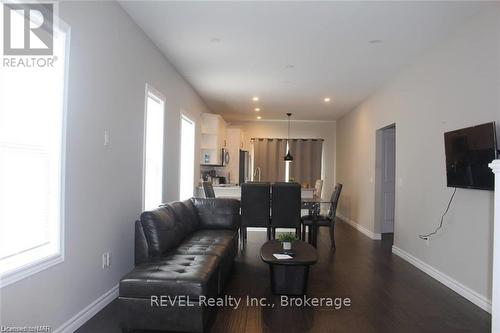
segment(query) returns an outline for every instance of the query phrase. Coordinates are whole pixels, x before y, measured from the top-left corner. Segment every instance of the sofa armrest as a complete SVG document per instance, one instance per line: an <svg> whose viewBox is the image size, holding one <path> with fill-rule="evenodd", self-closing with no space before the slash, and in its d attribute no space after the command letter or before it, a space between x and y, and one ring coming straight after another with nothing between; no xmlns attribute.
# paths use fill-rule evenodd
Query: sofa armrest
<svg viewBox="0 0 500 333"><path fill-rule="evenodd" d="M200 219L200 229L225 229L238 230L241 224L240 209L240 201L236 199L212 198L191 198Z"/></svg>
<svg viewBox="0 0 500 333"><path fill-rule="evenodd" d="M139 265L148 261L149 259L149 252L148 245L142 225L140 221L135 221L135 251L134 262L135 266Z"/></svg>

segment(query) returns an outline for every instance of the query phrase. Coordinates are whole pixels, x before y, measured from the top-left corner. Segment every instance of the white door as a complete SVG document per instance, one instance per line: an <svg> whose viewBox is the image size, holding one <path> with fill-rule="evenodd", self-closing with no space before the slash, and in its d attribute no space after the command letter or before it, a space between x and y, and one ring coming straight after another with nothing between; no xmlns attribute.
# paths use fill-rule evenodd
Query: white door
<svg viewBox="0 0 500 333"><path fill-rule="evenodd" d="M394 222L395 200L395 127L383 129L382 138L382 181L381 185L382 193L382 220L381 233L390 233L394 232Z"/></svg>

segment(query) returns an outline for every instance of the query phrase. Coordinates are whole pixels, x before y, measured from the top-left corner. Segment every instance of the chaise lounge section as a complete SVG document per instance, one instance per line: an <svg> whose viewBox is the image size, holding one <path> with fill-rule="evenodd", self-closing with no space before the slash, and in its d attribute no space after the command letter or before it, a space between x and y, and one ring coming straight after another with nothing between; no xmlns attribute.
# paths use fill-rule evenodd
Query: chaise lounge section
<svg viewBox="0 0 500 333"><path fill-rule="evenodd" d="M238 231L240 224L240 204L238 200L230 199L215 199L193 198L185 201L169 203L151 211L143 212L139 220L135 222L135 268L120 280L119 293L119 302L123 311L122 328L126 331L137 329L199 332L203 332L216 309L198 304L200 297L215 297L221 293L230 276L232 266L238 250ZM165 302L160 307L162 295Z"/></svg>

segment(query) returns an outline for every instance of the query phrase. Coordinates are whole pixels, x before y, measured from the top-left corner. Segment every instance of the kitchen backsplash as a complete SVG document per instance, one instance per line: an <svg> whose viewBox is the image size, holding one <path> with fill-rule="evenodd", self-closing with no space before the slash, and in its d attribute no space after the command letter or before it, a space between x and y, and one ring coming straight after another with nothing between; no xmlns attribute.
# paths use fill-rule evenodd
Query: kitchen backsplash
<svg viewBox="0 0 500 333"><path fill-rule="evenodd" d="M200 179L207 180L207 176L210 176L210 178L214 178L216 177L220 179L223 178L224 183L235 183L239 181L236 179L232 179L227 167L200 166ZM213 179L214 183L217 181Z"/></svg>

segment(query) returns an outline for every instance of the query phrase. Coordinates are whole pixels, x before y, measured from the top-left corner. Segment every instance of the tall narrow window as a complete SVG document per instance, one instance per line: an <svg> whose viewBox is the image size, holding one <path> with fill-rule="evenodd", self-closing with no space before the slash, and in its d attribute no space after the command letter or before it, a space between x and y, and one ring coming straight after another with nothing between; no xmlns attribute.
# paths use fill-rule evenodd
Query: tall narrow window
<svg viewBox="0 0 500 333"><path fill-rule="evenodd" d="M195 139L195 123L183 114L181 117L181 135L180 158L180 200L188 199L193 196L194 184L194 171Z"/></svg>
<svg viewBox="0 0 500 333"><path fill-rule="evenodd" d="M65 93L67 54L67 32L59 29L61 22L53 31L53 56L31 57L27 60L24 56L9 56L9 65L1 67L0 72L0 285L4 286L42 270L63 260L64 154L65 130ZM10 13L12 22L17 22L23 27L23 17L15 10ZM38 59L35 66L21 66L18 62ZM22 38L22 29L19 35L13 36L13 40ZM45 61L57 59L49 64Z"/></svg>
<svg viewBox="0 0 500 333"><path fill-rule="evenodd" d="M253 162L254 166L254 181L275 182L282 182L285 178L285 167L283 157L286 153L286 140L269 138L255 138L253 142L254 160Z"/></svg>
<svg viewBox="0 0 500 333"><path fill-rule="evenodd" d="M147 210L153 209L162 203L163 181L163 154L164 132L164 107L165 99L155 90L148 86L147 88L146 101L145 124L144 164L144 180L143 201L144 209Z"/></svg>

